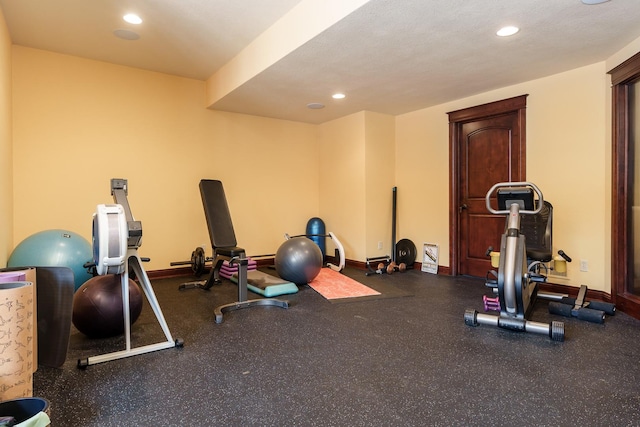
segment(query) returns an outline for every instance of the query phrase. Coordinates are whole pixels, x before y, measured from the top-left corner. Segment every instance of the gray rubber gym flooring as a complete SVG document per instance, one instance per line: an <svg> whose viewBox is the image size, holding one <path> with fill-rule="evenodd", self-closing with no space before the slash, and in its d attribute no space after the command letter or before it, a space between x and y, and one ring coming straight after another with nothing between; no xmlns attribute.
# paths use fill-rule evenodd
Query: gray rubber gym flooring
<svg viewBox="0 0 640 427"><path fill-rule="evenodd" d="M237 287L228 281L208 292L200 290L177 291L177 284L192 278L154 280L153 286L173 336L183 338L184 346L77 369L77 359L124 349L124 339L89 340L73 329L67 361L62 368L40 367L34 376L34 395L50 400L52 426L432 426L640 426L640 322L622 313L608 318L603 326L566 318L566 342L553 342L545 336L511 332L487 326L469 327L463 322L465 308L482 309L481 297L488 291L481 280L461 277L436 276L415 270L391 275L365 277L364 271L347 268L346 274L374 288L397 290L391 297L337 304L329 302L307 286L288 298L292 305L288 310L272 307L257 307L226 314L223 324L214 324L213 307L236 300ZM151 344L165 339L148 305L141 316L132 328L133 345ZM545 302L539 301L532 318L539 321L562 320L548 314Z"/></svg>

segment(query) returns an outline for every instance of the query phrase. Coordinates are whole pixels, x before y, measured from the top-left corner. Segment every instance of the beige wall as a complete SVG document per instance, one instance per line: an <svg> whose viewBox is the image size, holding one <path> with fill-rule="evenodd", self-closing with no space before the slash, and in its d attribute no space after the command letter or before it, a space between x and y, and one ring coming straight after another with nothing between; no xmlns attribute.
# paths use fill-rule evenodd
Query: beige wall
<svg viewBox="0 0 640 427"><path fill-rule="evenodd" d="M571 264L566 278L552 278L555 282L577 285L585 283L592 289L610 291L609 272L610 259L608 249L610 175L609 171L610 147L607 77L604 62L589 66L407 114L397 117L396 130L397 153L408 152L413 156L396 156L397 183L399 187L411 189L413 198L403 201L399 214L401 224L409 224L408 235L415 242L429 242L440 244L440 265L449 265L449 206L448 121L447 112L524 94L529 94L527 101L527 179L537 184L554 207L554 251L562 249L577 261ZM589 272L579 272L579 259L588 260Z"/></svg>
<svg viewBox="0 0 640 427"><path fill-rule="evenodd" d="M392 189L395 185L395 117L373 112L365 112L365 205L366 239L363 245L366 251L363 257L358 259L363 260L367 257L392 256L391 237L392 215ZM398 189L398 200L411 195L404 189ZM397 235L396 240L400 240L402 229L401 224L396 224ZM382 248L378 249L378 243L382 241Z"/></svg>
<svg viewBox="0 0 640 427"><path fill-rule="evenodd" d="M5 124L0 132L0 149L4 151L0 189L13 203L2 204L3 226L0 243L9 248L37 230L63 227L91 238L91 215L97 203L111 203L108 180L113 177L129 178L131 208L144 227L143 256L151 256L150 270L167 268L172 260L187 259L196 245L209 244L196 182L203 177L223 179L240 244L250 253L272 253L280 245L283 233L301 234L309 218L319 215L344 244L348 259L364 261L366 257L390 254L391 187L398 186L398 238L410 238L420 250L423 242L440 244L440 265L449 266L449 149L447 112L529 93L527 113L527 175L555 206L554 250L563 249L575 259L566 278L554 276L553 281L573 285L586 284L593 289L610 292L610 83L606 71L629 56L625 53L592 65L395 117L363 111L318 126L204 109L207 83L15 46L12 59L8 53L10 42L3 25L0 66L4 68L0 100L0 118ZM579 272L579 260L588 260L589 272ZM13 129L13 166L7 159L11 157L11 125ZM13 86L7 83L12 66ZM13 109L8 107L13 89Z"/></svg>
<svg viewBox="0 0 640 427"><path fill-rule="evenodd" d="M363 261L368 257L390 255L391 229L391 190L394 185L395 163L394 158L395 120L393 116L366 111L354 114L319 125L320 157L320 216L324 220L328 231L334 232L344 246L346 259ZM327 253L333 254L333 246L328 240ZM383 248L378 250L377 245L379 241L383 242Z"/></svg>
<svg viewBox="0 0 640 427"><path fill-rule="evenodd" d="M188 259L196 246L205 243L210 254L210 245L197 183L203 178L221 179L224 183L238 241L251 254L275 253L285 233L303 233L307 220L319 213L319 182L317 126L208 110L204 108L205 82L192 80L22 47L13 46L14 94L14 216L13 239L16 244L32 233L45 229L60 228L77 232L90 240L92 215L98 203L114 203L110 193L110 179L116 177L129 179L129 200L134 216L142 221L144 237L140 255L152 257L148 270L169 268L170 261Z"/></svg>
<svg viewBox="0 0 640 427"><path fill-rule="evenodd" d="M334 232L343 245L347 259L364 260L364 244L366 236L365 199L365 112L360 112L319 125L320 165L320 190L319 195L320 217L325 223L327 231ZM328 240L327 253L333 253L333 246Z"/></svg>
<svg viewBox="0 0 640 427"><path fill-rule="evenodd" d="M12 153L11 92L11 40L7 29L2 10L0 8L0 202L0 266L4 266L13 247L12 234L13 227L12 204Z"/></svg>

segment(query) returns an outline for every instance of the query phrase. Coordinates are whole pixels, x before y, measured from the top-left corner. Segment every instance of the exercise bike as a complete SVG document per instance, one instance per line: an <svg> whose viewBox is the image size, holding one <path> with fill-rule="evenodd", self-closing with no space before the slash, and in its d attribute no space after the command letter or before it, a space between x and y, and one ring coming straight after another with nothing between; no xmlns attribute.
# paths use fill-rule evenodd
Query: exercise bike
<svg viewBox="0 0 640 427"><path fill-rule="evenodd" d="M495 184L488 192L485 199L488 211L494 214L507 214L507 225L501 241L499 269L492 279L487 277L487 286L492 287L498 298L483 297L485 311L493 310L500 312L499 316L478 313L474 310L466 310L465 315L465 323L469 325L488 324L511 330L548 334L552 340L564 341L564 325L561 321L548 324L527 320L536 298L550 300L549 313L596 323L603 323L606 315L615 315L615 305L607 302L586 300L587 287L582 284L575 299L566 294L539 291L537 284L546 282L547 263L551 261L551 227L553 207L544 200L542 193L534 184L527 182L508 182ZM498 210L491 208L491 198L495 193L498 200ZM572 262L571 258L560 249L558 253L565 262ZM525 235L532 239L532 246L527 248Z"/></svg>
<svg viewBox="0 0 640 427"><path fill-rule="evenodd" d="M474 326L484 324L514 331L537 333L549 336L554 341L564 341L564 323L557 321L545 323L528 320L532 309L538 295L538 283L543 276L529 273L525 237L520 230L521 215L538 215L544 207L543 194L535 184L527 182L496 183L486 194L485 200L488 211L496 215L507 215L507 222L505 231L501 238L500 257L497 277L496 281L488 281L487 285L494 288L498 295L499 315L480 313L475 310L466 310L464 316L465 325ZM491 206L491 198L495 192L498 197L499 202L498 211ZM537 204L534 200L534 192L537 196Z"/></svg>

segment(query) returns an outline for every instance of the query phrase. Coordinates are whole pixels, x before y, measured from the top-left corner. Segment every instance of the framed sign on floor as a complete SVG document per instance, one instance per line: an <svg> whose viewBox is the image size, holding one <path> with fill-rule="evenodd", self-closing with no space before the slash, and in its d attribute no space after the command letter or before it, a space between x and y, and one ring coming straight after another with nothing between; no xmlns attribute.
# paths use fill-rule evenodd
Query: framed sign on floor
<svg viewBox="0 0 640 427"><path fill-rule="evenodd" d="M438 255L439 249L437 244L425 243L423 245L423 250L422 271L428 273L437 274L438 270Z"/></svg>

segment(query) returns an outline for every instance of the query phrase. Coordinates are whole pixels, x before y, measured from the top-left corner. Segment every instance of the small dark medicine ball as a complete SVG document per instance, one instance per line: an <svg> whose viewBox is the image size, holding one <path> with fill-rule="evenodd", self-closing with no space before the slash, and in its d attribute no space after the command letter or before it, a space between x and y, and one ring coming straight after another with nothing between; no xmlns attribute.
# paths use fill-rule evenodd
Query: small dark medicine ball
<svg viewBox="0 0 640 427"><path fill-rule="evenodd" d="M75 292L73 302L72 322L81 333L93 338L104 338L124 334L124 320L121 281L119 275L110 274L91 278L87 281ZM133 280L129 279L129 291L130 323L133 324L138 318L142 310L142 291Z"/></svg>

